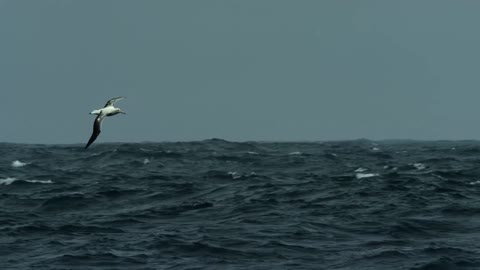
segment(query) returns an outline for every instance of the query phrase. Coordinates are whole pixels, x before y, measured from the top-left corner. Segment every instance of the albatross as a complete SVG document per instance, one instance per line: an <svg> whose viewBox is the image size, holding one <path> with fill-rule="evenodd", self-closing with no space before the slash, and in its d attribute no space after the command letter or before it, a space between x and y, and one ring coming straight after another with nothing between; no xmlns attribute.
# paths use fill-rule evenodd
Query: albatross
<svg viewBox="0 0 480 270"><path fill-rule="evenodd" d="M123 97L116 97L109 100L107 102L103 108L95 110L89 113L96 116L93 126L93 131L91 136L88 142L85 147L86 150L96 139L100 133L101 131L101 126L103 119L107 116L112 116L120 113L125 114L127 114L124 112L119 108L114 107L115 103L119 100L120 100L126 97L121 96Z"/></svg>

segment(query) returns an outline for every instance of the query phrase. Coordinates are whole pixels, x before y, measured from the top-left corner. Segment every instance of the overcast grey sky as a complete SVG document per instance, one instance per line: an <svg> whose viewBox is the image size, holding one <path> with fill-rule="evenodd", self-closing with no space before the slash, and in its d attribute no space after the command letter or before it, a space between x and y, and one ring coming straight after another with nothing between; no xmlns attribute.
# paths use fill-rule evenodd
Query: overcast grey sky
<svg viewBox="0 0 480 270"><path fill-rule="evenodd" d="M422 139L480 139L480 15L480 1L422 0L343 0L235 0L164 0L81 0L0 0L0 122L2 126L0 141L36 143L85 143L89 138L94 117L87 113L102 106L109 98L121 95L128 97L116 104L129 114L106 118L97 143L116 141L132 142L201 140L215 137L234 141L255 140L329 140L362 138L377 139L401 138Z"/></svg>

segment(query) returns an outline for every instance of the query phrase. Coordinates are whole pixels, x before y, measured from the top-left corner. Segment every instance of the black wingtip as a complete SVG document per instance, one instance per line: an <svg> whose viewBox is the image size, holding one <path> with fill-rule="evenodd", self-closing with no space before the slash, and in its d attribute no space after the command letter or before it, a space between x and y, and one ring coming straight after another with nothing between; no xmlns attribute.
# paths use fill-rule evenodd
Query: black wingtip
<svg viewBox="0 0 480 270"><path fill-rule="evenodd" d="M94 139L92 140L91 138L84 148L85 151L92 143L93 143Z"/></svg>

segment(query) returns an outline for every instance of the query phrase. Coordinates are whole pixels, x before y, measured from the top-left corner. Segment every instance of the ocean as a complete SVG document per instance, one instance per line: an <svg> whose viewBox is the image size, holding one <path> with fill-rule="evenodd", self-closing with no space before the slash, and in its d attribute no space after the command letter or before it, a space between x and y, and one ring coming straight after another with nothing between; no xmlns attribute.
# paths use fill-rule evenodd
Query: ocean
<svg viewBox="0 0 480 270"><path fill-rule="evenodd" d="M80 145L0 144L0 269L330 269L409 269L413 270L480 269L480 141L373 141L365 140L318 142L231 142L217 139L196 142L142 143L95 143L87 151Z"/></svg>

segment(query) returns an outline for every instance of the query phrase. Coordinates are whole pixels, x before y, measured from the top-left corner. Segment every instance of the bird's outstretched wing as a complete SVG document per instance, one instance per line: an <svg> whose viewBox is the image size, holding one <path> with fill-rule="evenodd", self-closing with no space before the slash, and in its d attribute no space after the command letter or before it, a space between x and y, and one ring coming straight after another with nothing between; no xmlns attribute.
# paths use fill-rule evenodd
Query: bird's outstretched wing
<svg viewBox="0 0 480 270"><path fill-rule="evenodd" d="M119 97L116 97L109 100L107 102L104 107L104 108L110 106L114 105L118 100L126 98L122 96Z"/></svg>
<svg viewBox="0 0 480 270"><path fill-rule="evenodd" d="M101 128L102 120L104 119L105 115L102 111L100 113L95 119L93 127L93 131L91 136L89 140L84 149L87 149L96 139L101 132Z"/></svg>

